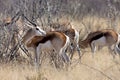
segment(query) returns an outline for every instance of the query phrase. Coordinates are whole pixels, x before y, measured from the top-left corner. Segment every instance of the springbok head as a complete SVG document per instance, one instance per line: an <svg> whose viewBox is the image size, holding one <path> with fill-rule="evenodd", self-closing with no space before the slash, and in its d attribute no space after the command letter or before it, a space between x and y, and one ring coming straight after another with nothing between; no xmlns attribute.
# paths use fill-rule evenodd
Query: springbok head
<svg viewBox="0 0 120 80"><path fill-rule="evenodd" d="M45 31L41 29L37 26L38 27L33 27L28 30L23 37L23 41L22 42L24 43L28 41L35 36L45 36L46 34L46 32Z"/></svg>
<svg viewBox="0 0 120 80"><path fill-rule="evenodd" d="M41 36L45 36L46 35L46 31L42 30L41 28L37 26L35 29L35 33L37 30L38 34L40 34Z"/></svg>

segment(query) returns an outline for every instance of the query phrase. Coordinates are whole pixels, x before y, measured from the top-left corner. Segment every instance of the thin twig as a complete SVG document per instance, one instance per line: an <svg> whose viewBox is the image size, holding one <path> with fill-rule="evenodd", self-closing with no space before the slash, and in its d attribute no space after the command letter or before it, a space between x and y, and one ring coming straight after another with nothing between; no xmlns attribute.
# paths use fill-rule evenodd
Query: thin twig
<svg viewBox="0 0 120 80"><path fill-rule="evenodd" d="M108 78L110 80L114 80L109 76L107 75L103 72L95 68L83 63L80 64L83 65L87 67L96 71L100 73L104 76Z"/></svg>

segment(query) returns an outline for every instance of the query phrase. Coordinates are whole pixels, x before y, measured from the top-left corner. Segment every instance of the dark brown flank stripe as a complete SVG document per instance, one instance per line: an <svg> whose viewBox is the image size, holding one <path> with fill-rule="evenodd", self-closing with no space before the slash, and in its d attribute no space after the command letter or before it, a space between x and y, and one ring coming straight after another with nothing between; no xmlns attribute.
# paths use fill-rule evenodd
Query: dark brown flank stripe
<svg viewBox="0 0 120 80"><path fill-rule="evenodd" d="M102 33L99 34L91 38L90 43L93 41L98 39L104 36L104 34Z"/></svg>
<svg viewBox="0 0 120 80"><path fill-rule="evenodd" d="M96 40L104 36L106 37L107 42L110 42L110 38L113 38L111 39L115 41L113 43L117 42L118 36L118 34L116 33L117 32L112 29L104 29L102 30L101 30L89 33L86 39L82 41L79 42L81 47L81 48L85 48L88 47L89 43L90 45L92 41L95 40Z"/></svg>

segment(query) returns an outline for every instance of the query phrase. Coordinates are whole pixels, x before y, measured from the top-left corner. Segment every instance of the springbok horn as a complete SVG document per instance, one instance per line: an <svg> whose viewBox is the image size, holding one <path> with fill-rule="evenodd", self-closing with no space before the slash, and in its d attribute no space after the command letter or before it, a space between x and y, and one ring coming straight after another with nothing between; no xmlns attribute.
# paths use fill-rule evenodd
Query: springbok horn
<svg viewBox="0 0 120 80"><path fill-rule="evenodd" d="M34 22L30 21L25 15L22 15L27 21L35 27L37 26Z"/></svg>

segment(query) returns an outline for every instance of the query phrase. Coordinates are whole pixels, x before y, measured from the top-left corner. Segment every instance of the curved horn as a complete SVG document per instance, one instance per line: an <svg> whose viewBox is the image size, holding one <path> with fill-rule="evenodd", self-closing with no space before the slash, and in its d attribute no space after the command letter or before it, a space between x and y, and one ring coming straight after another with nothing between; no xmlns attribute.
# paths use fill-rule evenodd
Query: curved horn
<svg viewBox="0 0 120 80"><path fill-rule="evenodd" d="M21 15L31 24L35 27L37 26L34 22L30 21L24 14Z"/></svg>

